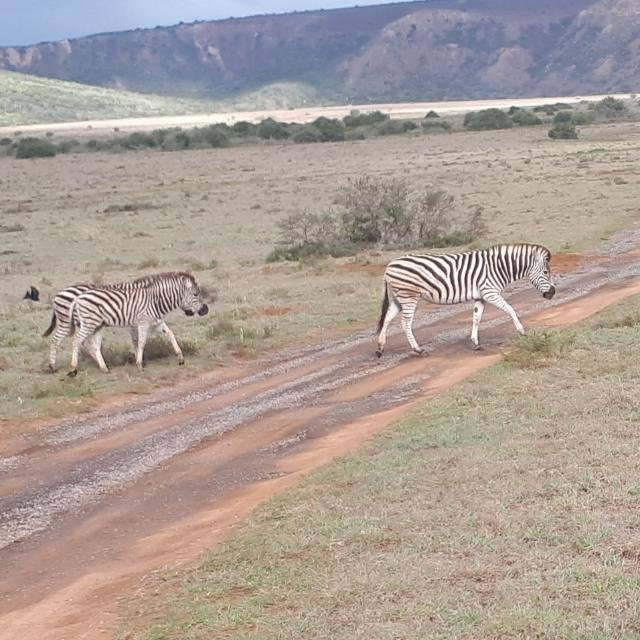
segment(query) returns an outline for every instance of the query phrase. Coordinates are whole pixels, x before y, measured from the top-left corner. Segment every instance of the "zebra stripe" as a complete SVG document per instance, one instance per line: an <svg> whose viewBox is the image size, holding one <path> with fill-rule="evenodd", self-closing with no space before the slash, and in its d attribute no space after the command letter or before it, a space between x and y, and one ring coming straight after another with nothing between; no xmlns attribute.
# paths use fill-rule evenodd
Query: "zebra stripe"
<svg viewBox="0 0 640 640"><path fill-rule="evenodd" d="M134 339L137 366L142 369L144 348L149 330L156 327L168 336L180 364L184 364L184 357L173 333L163 319L172 310L180 308L189 316L197 312L201 316L208 313L208 306L203 302L200 290L193 275L181 272L171 272L146 277L122 287L92 287L78 294L70 307L71 321L77 328L74 341L70 375L76 375L80 347L89 337L88 350L102 371L108 371L101 352L102 334L106 326L129 327L135 329Z"/></svg>
<svg viewBox="0 0 640 640"><path fill-rule="evenodd" d="M74 329L71 320L71 307L78 295L88 290L97 288L116 289L125 289L146 286L154 276L143 276L132 281L105 285L85 284L76 284L59 291L53 299L53 311L50 325L43 334L45 338L55 331L50 344L49 367L51 372L56 372L56 363L57 349L64 338L72 334ZM134 345L134 350L137 342L137 333L131 328L132 341Z"/></svg>
<svg viewBox="0 0 640 640"><path fill-rule="evenodd" d="M514 310L501 295L502 289L514 282L528 276L532 285L548 300L556 293L551 278L549 263L551 255L550 251L541 245L523 244L498 245L482 250L439 255L410 255L394 260L388 264L384 277L384 295L378 329L378 347L376 354L381 357L386 341L386 332L389 324L400 312L402 325L409 343L415 353L424 353L411 331L415 312L420 297L437 304L454 304L475 300L471 338L475 348L479 348L478 329L486 303L492 304L506 313L511 317L518 332L524 334L524 329Z"/></svg>

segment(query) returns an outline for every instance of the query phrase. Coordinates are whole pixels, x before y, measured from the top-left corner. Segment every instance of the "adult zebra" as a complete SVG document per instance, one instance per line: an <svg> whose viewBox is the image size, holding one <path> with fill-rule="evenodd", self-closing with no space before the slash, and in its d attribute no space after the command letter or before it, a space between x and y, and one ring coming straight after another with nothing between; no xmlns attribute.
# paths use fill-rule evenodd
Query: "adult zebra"
<svg viewBox="0 0 640 640"><path fill-rule="evenodd" d="M204 301L199 287L195 279L191 274L180 272L171 272L144 277L137 285L119 288L109 287L95 287L79 293L70 306L70 316L76 328L69 376L76 376L80 345L90 337L90 352L103 372L109 372L101 352L102 335L105 327L110 326L132 327L136 329L136 364L140 370L143 365L143 354L149 329L156 327L167 335L178 358L180 364L184 364L184 357L172 331L164 321L164 317L174 309L181 308L189 317L197 313L201 316L208 314L208 307Z"/></svg>
<svg viewBox="0 0 640 640"><path fill-rule="evenodd" d="M540 245L526 244L496 245L485 250L439 255L408 255L388 263L384 277L385 289L378 329L377 357L382 355L386 341L387 326L400 311L402 325L411 348L417 354L423 353L412 332L412 324L418 302L421 297L436 304L453 304L475 300L471 338L475 348L479 350L478 329L486 303L492 304L509 315L519 333L524 335L524 329L513 308L501 295L502 290L508 285L527 276L532 284L546 299L552 299L556 291L551 279L549 262L551 255L550 250Z"/></svg>
<svg viewBox="0 0 640 640"><path fill-rule="evenodd" d="M50 346L49 363L50 372L56 372L57 349L64 338L73 334L74 330L71 320L71 307L78 295L93 288L124 289L139 287L148 284L153 276L143 276L132 281L105 285L85 284L76 284L59 291L53 299L53 309L51 321L49 326L42 335L47 338L55 330ZM129 328L135 350L137 342L137 332L135 328Z"/></svg>

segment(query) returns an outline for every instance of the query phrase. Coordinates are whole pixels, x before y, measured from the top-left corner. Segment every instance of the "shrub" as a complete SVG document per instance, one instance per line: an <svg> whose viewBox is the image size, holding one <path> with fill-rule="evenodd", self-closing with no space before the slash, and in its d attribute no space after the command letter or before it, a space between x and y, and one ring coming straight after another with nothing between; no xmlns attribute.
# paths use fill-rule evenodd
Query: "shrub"
<svg viewBox="0 0 640 640"><path fill-rule="evenodd" d="M572 120L572 114L566 111L561 111L556 113L553 119L553 124L567 123Z"/></svg>
<svg viewBox="0 0 640 640"><path fill-rule="evenodd" d="M626 111L626 107L623 101L615 98L611 96L607 96L607 97L596 103L595 104L595 109L598 111L608 112L611 111L616 112L621 112Z"/></svg>
<svg viewBox="0 0 640 640"><path fill-rule="evenodd" d="M231 128L232 132L237 135L242 136L254 135L257 126L247 121L240 121L235 123Z"/></svg>
<svg viewBox="0 0 640 640"><path fill-rule="evenodd" d="M444 120L440 119L436 121L430 120L424 120L421 124L423 131L428 132L433 132L437 133L442 132L449 132L452 128L450 123Z"/></svg>
<svg viewBox="0 0 640 640"><path fill-rule="evenodd" d="M513 123L506 113L499 109L495 108L489 108L481 111L466 113L463 123L464 127L471 130L484 130L509 128L513 126Z"/></svg>
<svg viewBox="0 0 640 640"><path fill-rule="evenodd" d="M322 137L320 132L312 125L308 125L297 131L293 136L293 141L296 143L311 143L320 142Z"/></svg>
<svg viewBox="0 0 640 640"><path fill-rule="evenodd" d="M520 109L520 110L515 111L511 117L512 121L519 126L533 126L542 124L542 120L533 113L529 111Z"/></svg>
<svg viewBox="0 0 640 640"><path fill-rule="evenodd" d="M360 140L365 140L366 136L364 132L359 130L347 130L345 133L345 140L349 141Z"/></svg>
<svg viewBox="0 0 640 640"><path fill-rule="evenodd" d="M543 331L532 331L526 335L519 337L504 355L504 360L507 365L525 369L538 368L548 366L562 357L575 340L575 336L571 334Z"/></svg>
<svg viewBox="0 0 640 640"><path fill-rule="evenodd" d="M553 139L577 139L578 134L574 125L566 122L557 124L548 132L548 136Z"/></svg>
<svg viewBox="0 0 640 640"><path fill-rule="evenodd" d="M339 208L336 212L319 216L308 212L287 217L279 223L280 235L277 246L267 257L267 261L296 260L330 255L336 257L353 254L364 248L407 248L421 246L446 246L464 244L476 239L486 231L481 209L477 209L462 219L453 213L453 197L442 191L429 190L418 192L411 190L406 181L399 179L380 179L369 176L362 176L351 181L338 195L336 201Z"/></svg>
<svg viewBox="0 0 640 640"><path fill-rule="evenodd" d="M580 113L574 113L571 118L571 124L576 125L587 125L593 123L593 118L591 114L584 113L578 112Z"/></svg>
<svg viewBox="0 0 640 640"><path fill-rule="evenodd" d="M202 134L203 139L211 148L224 148L230 146L230 142L228 137L222 128L217 125L213 125L205 128Z"/></svg>
<svg viewBox="0 0 640 640"><path fill-rule="evenodd" d="M349 128L371 125L382 122L389 119L388 115L381 112L379 110L366 113L361 113L357 110L353 110L349 115L344 117L343 120L344 125Z"/></svg>
<svg viewBox="0 0 640 640"><path fill-rule="evenodd" d="M537 113L538 112L542 112L546 115L550 116L555 114L556 110L553 106L554 105L538 105L533 108L533 112Z"/></svg>
<svg viewBox="0 0 640 640"><path fill-rule="evenodd" d="M256 132L259 137L263 139L271 139L280 140L287 139L290 135L286 124L276 121L272 118L268 118L263 120L257 125Z"/></svg>
<svg viewBox="0 0 640 640"><path fill-rule="evenodd" d="M340 121L336 119L330 119L321 116L311 123L320 134L320 139L322 142L337 141L344 141L345 135L344 124Z"/></svg>
<svg viewBox="0 0 640 640"><path fill-rule="evenodd" d="M377 125L374 130L374 135L398 135L404 133L408 130L405 126L408 121L396 119L389 119Z"/></svg>
<svg viewBox="0 0 640 640"><path fill-rule="evenodd" d="M121 143L125 148L135 149L156 147L156 141L152 135L144 132L134 132L125 138Z"/></svg>
<svg viewBox="0 0 640 640"><path fill-rule="evenodd" d="M162 144L163 150L169 151L180 150L188 148L191 146L191 140L189 135L183 131L177 131L175 132L167 133L164 138Z"/></svg>
<svg viewBox="0 0 640 640"><path fill-rule="evenodd" d="M13 144L13 140L7 137L5 137L0 139L0 146L9 146Z"/></svg>
<svg viewBox="0 0 640 640"><path fill-rule="evenodd" d="M58 153L68 153L72 150L81 144L75 139L67 139L58 144Z"/></svg>
<svg viewBox="0 0 640 640"><path fill-rule="evenodd" d="M24 138L19 141L16 148L16 158L26 159L26 158L49 157L56 156L57 147L49 141L37 138Z"/></svg>
<svg viewBox="0 0 640 640"><path fill-rule="evenodd" d="M440 117L438 113L436 111L432 110L431 110L426 114L425 118L428 119L438 118Z"/></svg>

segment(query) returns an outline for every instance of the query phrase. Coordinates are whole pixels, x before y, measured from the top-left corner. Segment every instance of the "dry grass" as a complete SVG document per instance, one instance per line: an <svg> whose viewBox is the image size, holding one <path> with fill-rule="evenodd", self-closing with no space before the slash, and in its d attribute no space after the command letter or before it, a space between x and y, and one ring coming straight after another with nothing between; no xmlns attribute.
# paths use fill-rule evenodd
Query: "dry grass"
<svg viewBox="0 0 640 640"><path fill-rule="evenodd" d="M130 603L120 638L154 640L225 638L229 640L340 640L548 638L593 640L640 638L640 546L637 541L638 470L638 414L640 326L626 320L638 312L638 296L571 331L572 342L543 369L496 365L418 410L357 453L313 474L299 487L267 503L195 568L151 582L149 595Z"/></svg>
<svg viewBox="0 0 640 640"><path fill-rule="evenodd" d="M372 253L347 260L318 260L295 264L265 264L264 260L275 244L278 220L303 210L322 213L332 206L339 188L361 174L406 178L410 185L423 190L427 185L453 194L460 211L482 206L489 224L487 243L513 240L548 243L553 249L580 251L637 219L637 168L640 157L640 131L629 123L586 127L578 141L551 141L537 128L431 137L418 134L336 144L280 146L276 144L253 147L167 153L137 151L121 155L102 153L23 162L1 157L0 226L13 231L1 234L0 261L0 363L0 416L39 415L87 407L87 400L70 403L54 394L61 379L44 374L48 344L39 337L50 319L49 300L58 288L81 281L111 282L137 277L146 272L193 268L200 282L218 290L213 316L193 319L176 314L168 319L179 340L192 341L198 351L179 369L171 356L152 362L142 376L129 366L116 367L105 377L86 359L81 366L95 383L95 399L105 392L131 391L185 378L197 372L264 349L293 342L314 340L374 325L379 303L381 265L393 254ZM222 340L210 334L210 328L224 318L232 320L249 340ZM20 302L25 290L33 284L41 290L41 304ZM292 307L296 312L269 318L258 310L277 306ZM52 392L36 399L28 390L34 387ZM69 344L60 355L60 366L68 364ZM106 344L121 338L118 332L107 335ZM625 177L626 184L614 184L614 177Z"/></svg>

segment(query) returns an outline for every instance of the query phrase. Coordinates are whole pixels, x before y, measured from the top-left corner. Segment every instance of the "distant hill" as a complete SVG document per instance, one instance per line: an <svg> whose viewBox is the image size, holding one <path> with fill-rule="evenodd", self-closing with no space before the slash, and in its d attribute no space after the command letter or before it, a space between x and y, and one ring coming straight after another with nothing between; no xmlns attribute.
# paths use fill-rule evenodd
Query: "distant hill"
<svg viewBox="0 0 640 640"><path fill-rule="evenodd" d="M5 126L101 119L209 113L222 110L256 109L271 109L306 104L315 101L315 94L311 88L295 84L279 84L267 86L257 91L238 95L231 99L217 101L144 94L98 87L0 70L0 126Z"/></svg>
<svg viewBox="0 0 640 640"><path fill-rule="evenodd" d="M384 5L201 22L107 34L23 47L0 48L0 68L112 88L167 95L227 99L257 91L286 106L289 101L373 102L620 92L636 91L640 82L640 2L636 0L427 0Z"/></svg>

